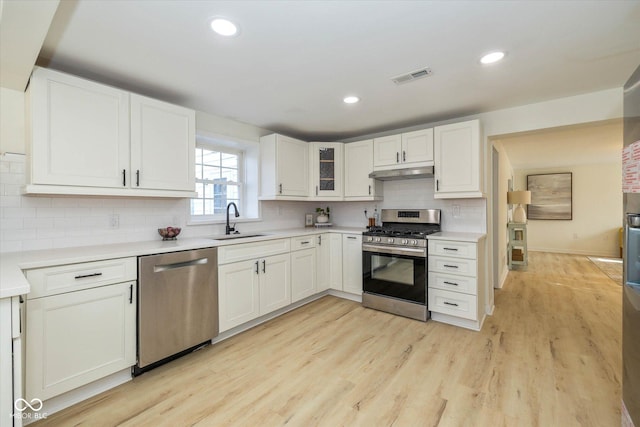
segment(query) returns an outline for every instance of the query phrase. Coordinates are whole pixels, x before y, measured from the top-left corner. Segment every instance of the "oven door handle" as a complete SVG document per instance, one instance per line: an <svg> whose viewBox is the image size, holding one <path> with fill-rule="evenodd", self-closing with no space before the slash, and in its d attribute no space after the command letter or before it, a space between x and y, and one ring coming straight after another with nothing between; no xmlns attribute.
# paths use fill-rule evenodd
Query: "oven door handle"
<svg viewBox="0 0 640 427"><path fill-rule="evenodd" d="M379 245L363 244L362 247L363 252L373 252L389 254L398 255L417 256L421 258L426 258L426 248L402 248Z"/></svg>

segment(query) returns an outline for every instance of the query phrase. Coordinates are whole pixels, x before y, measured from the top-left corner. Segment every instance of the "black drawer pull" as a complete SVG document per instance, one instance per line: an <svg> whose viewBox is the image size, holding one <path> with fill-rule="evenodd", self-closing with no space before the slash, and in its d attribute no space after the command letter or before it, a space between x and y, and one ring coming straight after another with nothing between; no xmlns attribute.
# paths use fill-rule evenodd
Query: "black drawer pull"
<svg viewBox="0 0 640 427"><path fill-rule="evenodd" d="M443 283L448 285L459 286L457 283L446 281L443 282Z"/></svg>
<svg viewBox="0 0 640 427"><path fill-rule="evenodd" d="M450 248L447 247L443 248L443 250L450 251L458 251L458 249L456 248Z"/></svg>
<svg viewBox="0 0 640 427"><path fill-rule="evenodd" d="M452 303L445 301L444 304L452 306L458 307L458 304L454 303Z"/></svg>
<svg viewBox="0 0 640 427"><path fill-rule="evenodd" d="M133 285L130 285L130 290L129 303L132 304L133 300Z"/></svg>
<svg viewBox="0 0 640 427"><path fill-rule="evenodd" d="M302 240L301 245L305 245L310 244L310 241L303 241Z"/></svg>
<svg viewBox="0 0 640 427"><path fill-rule="evenodd" d="M459 268L458 266L454 265L449 265L445 264L444 267L449 268L455 268L455 269Z"/></svg>
<svg viewBox="0 0 640 427"><path fill-rule="evenodd" d="M75 276L75 279L81 279L85 278L101 276L103 274L100 272L96 272L98 273L94 273L83 275L81 275Z"/></svg>

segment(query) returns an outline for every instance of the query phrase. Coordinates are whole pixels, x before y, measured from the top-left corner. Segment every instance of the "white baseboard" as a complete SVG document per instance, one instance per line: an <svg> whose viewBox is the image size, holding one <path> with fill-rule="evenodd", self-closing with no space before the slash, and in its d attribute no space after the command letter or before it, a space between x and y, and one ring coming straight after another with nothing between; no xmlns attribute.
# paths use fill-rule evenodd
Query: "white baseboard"
<svg viewBox="0 0 640 427"><path fill-rule="evenodd" d="M618 258L620 253L602 252L582 250L572 250L556 248L539 248L529 247L528 250L530 252L539 252L558 253L576 255L590 256L594 256L612 258Z"/></svg>
<svg viewBox="0 0 640 427"><path fill-rule="evenodd" d="M507 266L505 265L501 273L500 278L500 279L497 286L496 287L497 289L501 289L503 287L506 280L508 276L509 270Z"/></svg>

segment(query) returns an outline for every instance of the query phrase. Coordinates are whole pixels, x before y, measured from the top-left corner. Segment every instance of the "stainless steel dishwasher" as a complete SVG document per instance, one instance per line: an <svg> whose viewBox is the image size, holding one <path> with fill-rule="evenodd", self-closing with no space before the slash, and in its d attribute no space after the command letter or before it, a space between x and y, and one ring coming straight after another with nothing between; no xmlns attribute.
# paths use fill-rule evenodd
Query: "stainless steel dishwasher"
<svg viewBox="0 0 640 427"><path fill-rule="evenodd" d="M138 361L133 370L133 375L138 375L161 364L172 360L209 343L219 333L218 308L217 260L217 248L210 248L138 257L138 312L137 345Z"/></svg>

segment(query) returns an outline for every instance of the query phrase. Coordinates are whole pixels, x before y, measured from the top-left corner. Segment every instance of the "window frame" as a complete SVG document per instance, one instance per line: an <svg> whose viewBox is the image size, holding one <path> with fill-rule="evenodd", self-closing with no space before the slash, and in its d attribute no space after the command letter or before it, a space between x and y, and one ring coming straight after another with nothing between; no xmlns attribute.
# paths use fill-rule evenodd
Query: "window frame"
<svg viewBox="0 0 640 427"><path fill-rule="evenodd" d="M196 149L202 149L222 153L229 154L237 156L237 181L228 182L212 180L206 180L195 176L196 185L203 183L213 185L236 186L238 189L238 195L237 204L242 217L243 210L242 207L246 198L245 189L245 153L243 149L234 148L224 145L203 141L199 139L196 143ZM189 223L192 224L218 223L226 221L226 213L222 213L210 215L204 214L193 214L192 211L193 200L212 200L205 197L196 197L189 199L188 207ZM203 165L196 160L195 165L197 171L198 165Z"/></svg>

